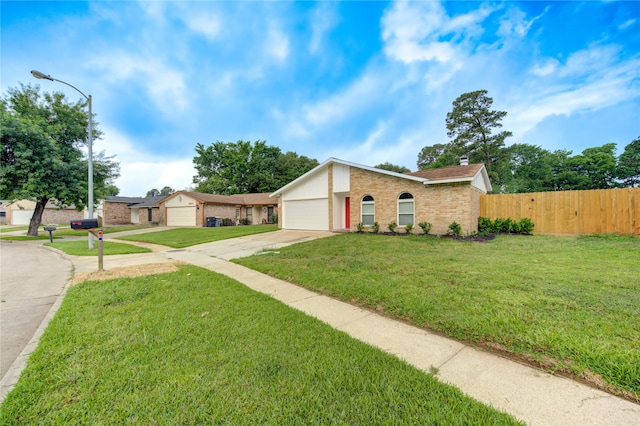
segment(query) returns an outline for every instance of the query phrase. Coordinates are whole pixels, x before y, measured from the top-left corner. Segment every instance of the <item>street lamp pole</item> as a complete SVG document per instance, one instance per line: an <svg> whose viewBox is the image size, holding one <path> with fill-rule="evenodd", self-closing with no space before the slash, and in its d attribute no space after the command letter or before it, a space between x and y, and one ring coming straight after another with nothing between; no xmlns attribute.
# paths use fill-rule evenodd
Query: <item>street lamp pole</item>
<svg viewBox="0 0 640 426"><path fill-rule="evenodd" d="M88 155L88 211L89 219L93 219L94 213L93 175L93 137L92 114L92 95L86 95L76 87L64 81L52 77L36 70L32 70L31 73L36 79L43 79L60 82L78 91L88 102L89 115L88 120L88 133L87 137ZM94 249L94 236L90 231L88 234L88 249Z"/></svg>

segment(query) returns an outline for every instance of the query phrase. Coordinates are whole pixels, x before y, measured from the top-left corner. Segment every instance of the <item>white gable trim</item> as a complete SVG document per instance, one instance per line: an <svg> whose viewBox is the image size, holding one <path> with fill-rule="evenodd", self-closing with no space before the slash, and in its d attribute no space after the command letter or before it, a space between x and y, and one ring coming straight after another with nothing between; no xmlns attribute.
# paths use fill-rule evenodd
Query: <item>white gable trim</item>
<svg viewBox="0 0 640 426"><path fill-rule="evenodd" d="M280 197L283 192L307 179L329 165L330 164L338 164L346 166L358 168L369 171L418 182L425 182L424 178L409 175L363 165L338 159L332 157L322 163L283 187L272 193L269 197Z"/></svg>
<svg viewBox="0 0 640 426"><path fill-rule="evenodd" d="M485 188L481 188L480 186L474 185L476 187L487 192L491 191L492 187L485 167L483 166L475 175L471 177L456 178L433 180L429 180L425 179L423 183L426 187L428 185L445 184L452 183L469 182L473 185L474 181L479 177L483 180Z"/></svg>

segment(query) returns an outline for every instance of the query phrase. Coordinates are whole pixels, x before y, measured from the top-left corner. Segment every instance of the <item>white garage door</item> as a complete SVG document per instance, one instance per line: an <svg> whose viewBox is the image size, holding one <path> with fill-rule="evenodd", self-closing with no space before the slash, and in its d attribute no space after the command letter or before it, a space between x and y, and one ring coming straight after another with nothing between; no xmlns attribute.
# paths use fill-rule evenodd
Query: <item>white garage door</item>
<svg viewBox="0 0 640 426"><path fill-rule="evenodd" d="M34 213L34 210L12 210L12 225L28 225Z"/></svg>
<svg viewBox="0 0 640 426"><path fill-rule="evenodd" d="M196 226L196 207L167 207L167 226L176 226L181 227Z"/></svg>
<svg viewBox="0 0 640 426"><path fill-rule="evenodd" d="M329 230L329 222L328 199L315 199L313 200L305 200L283 201L283 228L288 229L313 230Z"/></svg>

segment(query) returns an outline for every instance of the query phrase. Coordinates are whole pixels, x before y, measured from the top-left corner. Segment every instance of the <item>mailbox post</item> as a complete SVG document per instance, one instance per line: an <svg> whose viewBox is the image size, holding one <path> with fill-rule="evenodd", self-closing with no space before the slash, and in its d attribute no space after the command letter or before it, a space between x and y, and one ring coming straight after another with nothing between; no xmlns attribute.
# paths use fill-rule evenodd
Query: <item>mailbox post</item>
<svg viewBox="0 0 640 426"><path fill-rule="evenodd" d="M50 226L46 226L45 225L44 230L49 232L50 242L53 243L52 232L56 230L56 227Z"/></svg>
<svg viewBox="0 0 640 426"><path fill-rule="evenodd" d="M97 219L79 219L77 220L71 220L70 225L72 229L81 230L87 230L89 233L98 238L98 271L103 271L103 233L102 229L97 229L99 226Z"/></svg>
<svg viewBox="0 0 640 426"><path fill-rule="evenodd" d="M96 232L95 232L91 230L90 231L93 235L97 237L98 241L98 271L103 271L103 233L102 229L101 229Z"/></svg>

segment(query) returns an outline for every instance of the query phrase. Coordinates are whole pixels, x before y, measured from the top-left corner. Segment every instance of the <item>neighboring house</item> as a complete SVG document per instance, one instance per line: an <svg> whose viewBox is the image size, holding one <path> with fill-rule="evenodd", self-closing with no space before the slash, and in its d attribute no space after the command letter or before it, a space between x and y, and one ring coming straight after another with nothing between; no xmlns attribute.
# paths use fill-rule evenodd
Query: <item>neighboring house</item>
<svg viewBox="0 0 640 426"><path fill-rule="evenodd" d="M125 197L113 196L104 200L102 204L102 212L103 226L111 225L136 224L140 224L161 223L160 207L156 204L166 197Z"/></svg>
<svg viewBox="0 0 640 426"><path fill-rule="evenodd" d="M10 202L10 200L0 200L0 225L4 225L7 224L6 217L6 207Z"/></svg>
<svg viewBox="0 0 640 426"><path fill-rule="evenodd" d="M232 196L184 191L178 191L159 202L161 222L169 226L181 226L202 227L207 225L207 218L231 219L235 222L244 219L250 224L273 223L277 217L277 200L271 198L269 193L240 194Z"/></svg>
<svg viewBox="0 0 640 426"><path fill-rule="evenodd" d="M480 210L480 196L492 189L484 164L468 164L464 156L459 166L419 171L407 174L398 173L331 158L273 193L272 197L278 198L281 215L280 226L285 229L326 230L356 229L358 222L368 226L378 221L381 231L386 231L389 223L396 222L400 231L409 222L419 231L418 224L423 221L432 223L432 234L446 234L449 224L455 221L460 224L464 233L477 231L477 221Z"/></svg>
<svg viewBox="0 0 640 426"><path fill-rule="evenodd" d="M42 217L42 224L68 224L72 220L85 217L85 212L76 210L74 206L67 206L61 207L57 206L50 200L45 207ZM6 212L6 223L13 225L28 225L34 213L36 202L29 200L17 200L7 204L5 208Z"/></svg>

